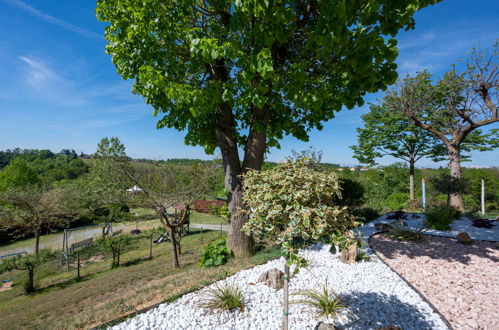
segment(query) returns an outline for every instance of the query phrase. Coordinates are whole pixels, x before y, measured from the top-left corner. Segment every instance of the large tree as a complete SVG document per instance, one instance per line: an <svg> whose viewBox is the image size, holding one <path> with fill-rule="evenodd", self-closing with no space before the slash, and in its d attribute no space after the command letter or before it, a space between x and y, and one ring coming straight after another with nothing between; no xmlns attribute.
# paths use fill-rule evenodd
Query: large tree
<svg viewBox="0 0 499 330"><path fill-rule="evenodd" d="M322 128L322 123L334 117L334 113L344 106L351 108L363 104L363 95L383 89L395 81L397 75L394 61L398 52L394 38L400 29L411 30L415 24L413 16L417 10L439 1L435 0L285 1L150 0L146 1L124 0L98 0L97 5L97 18L110 24L106 27L107 51L111 56L119 74L125 79L134 79L133 93L142 95L160 118L157 125L186 131L185 142L189 145L202 145L209 154L218 147L221 152L225 174L225 184L229 194L229 246L237 256L251 253L252 238L240 230L248 218L241 210L244 206L242 195L243 184L240 175L251 169L261 169L266 151L271 147L277 147L285 134L307 141L309 130Z"/></svg>
<svg viewBox="0 0 499 330"><path fill-rule="evenodd" d="M351 147L354 152L354 157L364 164L376 165L375 159L385 156L391 156L395 158L401 159L409 163L409 184L410 200L414 200L414 183L415 163L420 159L424 157L432 158L435 161L441 161L445 155L445 148L435 136L413 124L412 121L400 113L376 104L371 104L369 113L362 115L362 119L364 124L364 128L357 128L358 138L358 144Z"/></svg>
<svg viewBox="0 0 499 330"><path fill-rule="evenodd" d="M168 234L168 238L171 242L174 268L179 268L180 240L189 233L184 231L184 226L189 220L191 206L196 201L214 193L214 189L220 177L220 170L217 170L215 161L210 164L191 164L187 165L138 163L132 164L125 151L125 147L117 137L103 138L98 145L98 149L95 154L100 162L95 170L99 175L104 191L109 191L108 196L120 195L125 196L125 187L134 185L140 188L140 193L133 198L136 203L154 210L164 228ZM180 206L181 210L174 213L172 208Z"/></svg>
<svg viewBox="0 0 499 330"><path fill-rule="evenodd" d="M461 168L462 150L467 148L482 151L490 150L499 146L499 129L493 129L484 134L479 128L499 121L498 108L499 101L498 96L499 74L498 61L498 43L487 51L473 51L465 65L465 70L459 73L455 67L435 83L432 82L432 75L427 72L418 73L415 77L407 77L384 97L384 106L403 114L412 120L414 124L429 132L441 140L446 147L449 161L450 175L457 179L461 179ZM460 210L464 210L463 198L461 193L452 193L450 203Z"/></svg>

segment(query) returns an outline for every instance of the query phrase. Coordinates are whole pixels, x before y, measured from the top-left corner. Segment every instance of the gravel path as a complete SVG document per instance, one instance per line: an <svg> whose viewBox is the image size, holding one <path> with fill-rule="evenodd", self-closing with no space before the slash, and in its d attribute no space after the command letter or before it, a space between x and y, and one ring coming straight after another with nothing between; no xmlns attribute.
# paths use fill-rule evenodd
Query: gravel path
<svg viewBox="0 0 499 330"><path fill-rule="evenodd" d="M383 235L376 235L371 238L371 245L384 261L405 278L413 285L443 314L455 329L485 329L495 330L499 329L499 317L497 303L499 295L499 247L498 243L474 241L471 245L462 245L454 239L439 237L429 237L422 243L403 242L390 239Z"/></svg>
<svg viewBox="0 0 499 330"><path fill-rule="evenodd" d="M340 315L338 323L349 329L372 329L385 325L397 325L405 329L448 329L442 320L420 296L387 266L374 256L371 261L347 265L339 261L338 257L329 253L329 245L317 245L300 253L309 261L308 269L301 270L290 282L290 291L295 292L300 289L313 288L319 289L327 280L328 287L338 292L349 308ZM283 258L240 272L222 281L237 284L244 294L247 304L243 312L232 312L216 313L196 307L206 294L206 289L185 295L175 302L168 304L163 304L158 307L115 326L114 329L280 329L282 290L277 291L257 282L257 278L265 271L274 268L283 269ZM300 304L292 304L290 310L289 329L313 329L320 320L315 312ZM333 324L335 320L322 320Z"/></svg>

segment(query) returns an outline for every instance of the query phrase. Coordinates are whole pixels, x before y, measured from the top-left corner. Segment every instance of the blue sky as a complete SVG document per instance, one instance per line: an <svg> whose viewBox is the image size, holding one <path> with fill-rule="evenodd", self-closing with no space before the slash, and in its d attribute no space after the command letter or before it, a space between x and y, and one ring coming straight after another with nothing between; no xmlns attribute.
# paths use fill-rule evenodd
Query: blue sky
<svg viewBox="0 0 499 330"><path fill-rule="evenodd" d="M105 41L103 37L104 24L98 22L94 15L95 1L29 0L0 0L0 151L14 147L59 150L67 148L93 154L99 139L105 136L118 136L125 143L129 156L154 159L177 158L211 158L202 148L185 146L183 142L184 133L170 129L157 130L152 111L139 96L132 95L130 91L131 83L122 80L116 72L110 58L104 51ZM490 47L499 36L499 2L494 0L445 0L438 4L424 9L416 14L416 30L399 33L399 76L427 68L437 76L450 69L452 64L461 59L475 46ZM356 128L362 125L360 114L367 112L367 105L361 108L342 111L320 131L312 132L308 144L287 136L281 143L282 150L271 150L267 160L278 161L289 155L291 149L302 150L312 146L324 152L323 160L344 165L356 164L349 146L356 143ZM499 166L499 155L497 151L473 154L473 161L466 165ZM418 166L445 166L445 162L437 164L422 159ZM373 102L383 94L379 93L365 97L367 102ZM381 164L392 163L394 159L380 159ZM498 123L488 128L499 128Z"/></svg>

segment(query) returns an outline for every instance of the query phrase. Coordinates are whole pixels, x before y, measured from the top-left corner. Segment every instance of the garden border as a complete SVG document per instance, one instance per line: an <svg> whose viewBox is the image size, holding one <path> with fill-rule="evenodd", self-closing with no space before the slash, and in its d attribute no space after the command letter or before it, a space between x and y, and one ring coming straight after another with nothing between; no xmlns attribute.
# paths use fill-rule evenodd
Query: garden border
<svg viewBox="0 0 499 330"><path fill-rule="evenodd" d="M213 284L226 278L236 274L228 274L228 275L221 279L217 279L206 284L203 284L202 287L193 288L189 289L161 302L152 305L130 313L124 316L115 319L92 328L89 330L98 330L107 329L108 327L116 325L140 314L145 313L157 307L162 304L170 303L174 302L179 299L183 296L187 294L199 291ZM253 265L250 267L241 269L238 272L256 267L267 263L273 260L281 258L281 256Z"/></svg>

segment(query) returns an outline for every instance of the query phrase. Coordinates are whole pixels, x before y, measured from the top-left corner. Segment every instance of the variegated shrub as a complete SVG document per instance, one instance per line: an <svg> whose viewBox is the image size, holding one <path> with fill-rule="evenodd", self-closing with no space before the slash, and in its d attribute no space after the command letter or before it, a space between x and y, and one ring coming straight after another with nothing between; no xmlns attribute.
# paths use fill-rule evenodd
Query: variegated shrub
<svg viewBox="0 0 499 330"><path fill-rule="evenodd" d="M243 229L248 233L258 237L272 240L282 247L283 251L288 257L288 261L297 260L296 249L293 245L293 238L301 238L307 241L319 242L332 240L337 241L343 238L345 234L356 226L355 218L349 214L347 207L341 207L334 204L335 196L342 197L338 178L335 173L320 170L312 166L313 162L305 157L294 161L289 160L282 163L270 170L264 171L251 170L243 175L244 185L244 200L248 207L249 219Z"/></svg>

